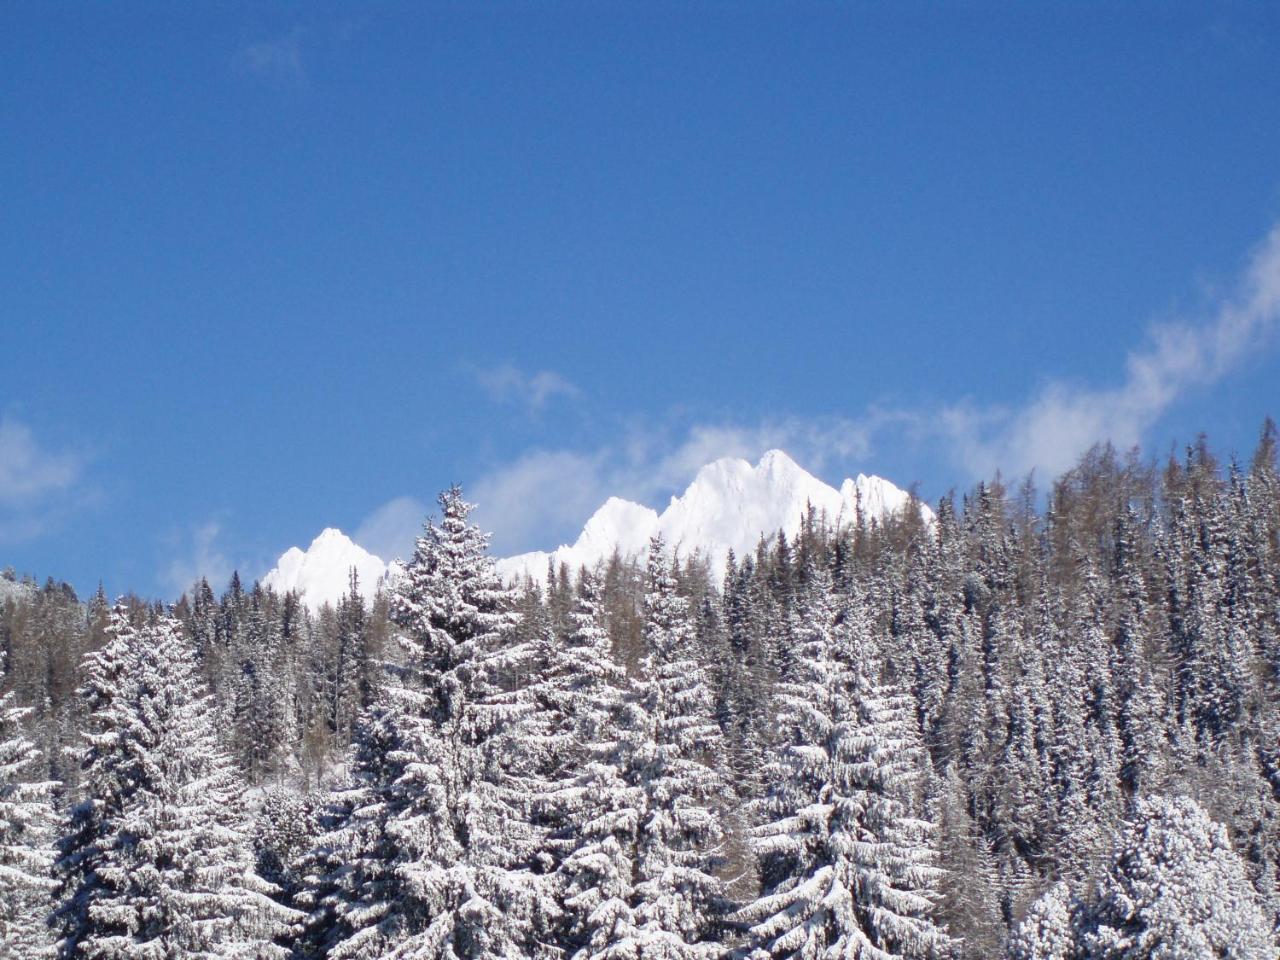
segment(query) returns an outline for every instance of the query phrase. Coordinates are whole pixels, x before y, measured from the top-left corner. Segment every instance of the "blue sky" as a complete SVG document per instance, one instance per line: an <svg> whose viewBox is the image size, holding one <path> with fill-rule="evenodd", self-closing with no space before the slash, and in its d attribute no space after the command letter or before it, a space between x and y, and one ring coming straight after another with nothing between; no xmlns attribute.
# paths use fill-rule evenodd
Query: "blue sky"
<svg viewBox="0 0 1280 960"><path fill-rule="evenodd" d="M659 505L707 459L781 446L825 480L875 471L932 499L994 470L1052 475L1096 438L1161 452L1204 429L1220 451L1249 454L1265 414L1279 414L1280 216L1280 6L1239 4L373 4L13 4L0 12L0 567L171 597L194 572L261 574L282 550L336 524L384 552L404 543L439 488L457 480L479 501L500 553L570 539L602 497L615 492Z"/></svg>

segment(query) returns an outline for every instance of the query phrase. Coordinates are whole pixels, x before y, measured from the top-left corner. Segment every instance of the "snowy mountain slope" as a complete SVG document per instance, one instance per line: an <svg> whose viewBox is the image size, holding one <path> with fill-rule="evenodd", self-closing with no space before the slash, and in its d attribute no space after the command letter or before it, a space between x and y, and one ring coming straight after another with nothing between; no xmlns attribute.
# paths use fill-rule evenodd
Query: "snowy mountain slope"
<svg viewBox="0 0 1280 960"><path fill-rule="evenodd" d="M781 529L791 536L798 531L803 513L810 504L831 523L853 523L859 506L869 520L902 510L910 501L908 494L883 478L859 474L835 489L802 469L784 452L772 449L755 466L740 458L722 458L703 467L682 495L673 497L663 512L616 497L609 498L588 521L576 541L550 552L538 551L497 560L497 571L508 581L529 576L538 581L544 580L550 560L558 567L563 561L573 571L609 558L616 551L624 557L642 557L653 534L660 533L670 548L686 558L696 552L708 560L714 575L721 576L729 548L740 556L754 550L761 536L771 536ZM337 602L346 591L349 567L356 566L363 595L371 598L384 575L394 577L395 570L332 527L322 532L305 552L294 546L284 554L262 581L278 591L300 590L311 610ZM933 513L921 504L927 520Z"/></svg>
<svg viewBox="0 0 1280 960"><path fill-rule="evenodd" d="M739 458L722 458L702 468L682 496L674 497L662 513L613 497L589 520L578 540L551 552L536 551L497 561L498 570L505 578L516 579L528 575L539 581L545 577L549 560L555 564L566 563L572 571L608 558L616 548L622 556L642 555L653 533L660 533L670 548L687 556L697 551L708 560L715 575L721 575L729 548L740 556L754 549L761 535L772 535L780 529L791 535L797 532L805 509L809 504L832 523L853 523L859 503L867 519L879 518L906 507L910 495L880 477L860 475L855 479L846 479L838 490L809 474L781 450L771 450L754 466ZM927 519L933 517L927 506L921 505Z"/></svg>
<svg viewBox="0 0 1280 960"><path fill-rule="evenodd" d="M349 573L353 566L357 571L361 594L368 599L374 596L379 582L387 572L388 565L378 557L366 551L336 528L327 528L316 537L306 551L293 546L279 558L275 567L263 577L263 584L281 593L293 590L299 591L310 610L317 610L325 603L335 604L348 591Z"/></svg>

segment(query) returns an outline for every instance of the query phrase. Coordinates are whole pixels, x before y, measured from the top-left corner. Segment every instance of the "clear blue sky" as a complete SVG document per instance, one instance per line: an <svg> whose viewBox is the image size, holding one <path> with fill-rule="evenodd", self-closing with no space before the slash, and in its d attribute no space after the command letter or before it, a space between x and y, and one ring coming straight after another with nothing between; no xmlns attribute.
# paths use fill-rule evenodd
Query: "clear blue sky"
<svg viewBox="0 0 1280 960"><path fill-rule="evenodd" d="M0 19L0 567L171 597L191 572L260 574L283 549L335 524L386 550L407 536L406 519L452 480L485 495L499 550L549 546L571 537L605 492L663 501L704 458L782 445L825 480L874 471L933 498L990 470L1059 469L1086 439L1140 440L1161 453L1203 429L1221 450L1249 454L1264 414L1280 414L1276 325L1280 241L1266 239L1280 217L1280 6L1239 4L910 4L552 3L328 5L7 2Z"/></svg>

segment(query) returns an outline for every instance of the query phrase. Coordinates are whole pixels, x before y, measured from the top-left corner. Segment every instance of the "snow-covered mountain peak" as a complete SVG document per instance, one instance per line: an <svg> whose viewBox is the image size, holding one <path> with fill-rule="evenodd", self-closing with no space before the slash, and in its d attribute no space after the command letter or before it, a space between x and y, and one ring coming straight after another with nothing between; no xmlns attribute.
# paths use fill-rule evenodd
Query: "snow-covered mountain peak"
<svg viewBox="0 0 1280 960"><path fill-rule="evenodd" d="M312 541L311 548L345 550L355 545L339 528L330 527L325 529Z"/></svg>
<svg viewBox="0 0 1280 960"><path fill-rule="evenodd" d="M856 517L856 510L860 507L865 518L880 517L900 511L910 502L910 494L882 478L859 473L855 479L846 479L841 486L840 495L847 508L849 519ZM932 511L922 504L921 509L927 519L932 519Z"/></svg>
<svg viewBox="0 0 1280 960"><path fill-rule="evenodd" d="M794 537L807 510L811 509L831 524L853 524L860 507L867 522L902 510L911 501L908 494L883 478L859 474L836 489L806 471L782 450L769 450L755 465L738 457L720 458L702 467L682 494L673 497L663 512L616 496L608 498L586 523L576 541L549 552L538 551L497 560L498 573L510 581L528 576L541 582L550 566L591 567L617 553L625 558L643 558L654 535L661 535L668 548L687 558L697 553L709 563L713 576L721 576L729 549L741 556L754 550L761 537L770 537L781 531ZM305 551L295 547L285 552L263 582L278 591L299 590L313 611L327 602L334 604L346 593L350 568L356 567L363 594L371 597L384 576L395 577L396 569L361 548L340 531L330 527L320 533ZM920 505L926 520L933 517L927 506Z"/></svg>
<svg viewBox="0 0 1280 960"><path fill-rule="evenodd" d="M616 552L625 557L643 556L651 536L659 533L669 548L687 556L698 553L709 562L713 575L721 574L728 549L740 555L753 550L760 539L784 531L789 537L798 531L805 511L812 508L829 523L853 523L860 505L866 519L876 519L902 509L910 500L908 494L882 478L861 474L847 481L837 490L807 472L782 450L768 450L754 466L743 458L725 457L703 466L683 493L672 498L663 513L613 497L590 519L577 541L549 553L539 551L497 561L498 571L509 580L528 576L541 581L550 565L591 566ZM926 519L933 513L922 505Z"/></svg>
<svg viewBox="0 0 1280 960"><path fill-rule="evenodd" d="M335 604L348 590L350 571L355 568L359 581L361 593L367 598L372 597L388 566L378 557L365 550L336 528L326 528L312 542L306 551L293 546L279 558L275 567L264 576L263 584L279 592L295 590L301 593L307 606L316 611L325 603Z"/></svg>
<svg viewBox="0 0 1280 960"><path fill-rule="evenodd" d="M794 479L811 478L810 474L802 468L788 455L784 451L775 448L765 452L755 468L755 472L762 472L771 477L783 482Z"/></svg>
<svg viewBox="0 0 1280 960"><path fill-rule="evenodd" d="M625 553L635 552L643 548L656 527L659 515L654 509L617 497L610 497L589 519L575 544L578 548L610 552L615 548Z"/></svg>

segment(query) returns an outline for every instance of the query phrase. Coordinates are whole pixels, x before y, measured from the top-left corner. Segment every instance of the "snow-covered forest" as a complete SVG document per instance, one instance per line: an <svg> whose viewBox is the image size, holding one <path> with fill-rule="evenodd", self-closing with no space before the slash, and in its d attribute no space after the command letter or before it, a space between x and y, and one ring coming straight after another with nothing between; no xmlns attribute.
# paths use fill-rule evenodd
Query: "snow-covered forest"
<svg viewBox="0 0 1280 960"><path fill-rule="evenodd" d="M752 555L729 557L722 581L655 538L645 559L550 571L546 581L503 584L461 490L444 491L397 583L367 603L356 582L338 606L319 609L234 577L225 588L202 581L175 603L77 596L67 584L0 579L0 958L627 958L1276 958L1280 900L1280 488L1276 429L1269 421L1249 463L1219 463L1203 440L1164 465L1097 447L1046 491L994 481L935 504L935 521L915 511L836 527L812 511L796 536L764 537Z"/></svg>

